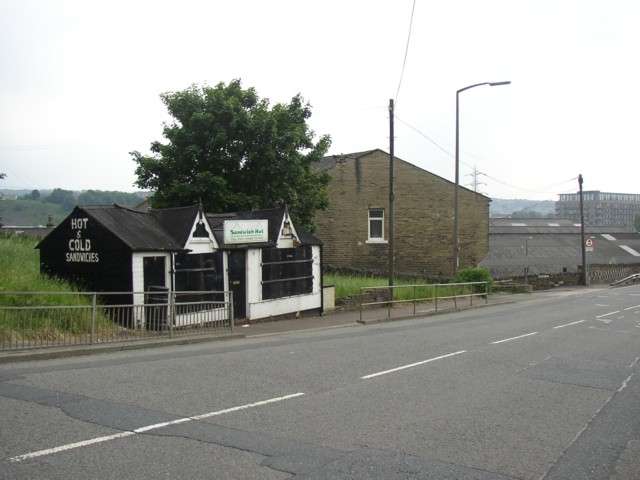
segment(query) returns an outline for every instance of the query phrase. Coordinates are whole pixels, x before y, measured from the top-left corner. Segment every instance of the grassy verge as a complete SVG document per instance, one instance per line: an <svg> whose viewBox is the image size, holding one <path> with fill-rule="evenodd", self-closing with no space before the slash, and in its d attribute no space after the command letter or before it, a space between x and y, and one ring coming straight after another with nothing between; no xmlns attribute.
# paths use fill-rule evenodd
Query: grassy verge
<svg viewBox="0 0 640 480"><path fill-rule="evenodd" d="M0 236L0 336L9 336L13 342L25 339L56 338L89 334L91 325L91 318L90 314L91 296L75 293L79 290L69 283L42 275L39 270L39 252L34 248L40 240L27 236ZM97 315L95 328L108 331L117 328L105 315ZM32 307L29 311L12 307Z"/></svg>
<svg viewBox="0 0 640 480"><path fill-rule="evenodd" d="M361 294L364 289L374 287L388 287L388 278L369 276L355 276L335 274L324 274L324 281L325 285L335 285L335 296L336 300L347 297L353 297ZM411 301L415 298L424 300L434 298L436 294L436 287L438 296L449 296L454 295L454 286L436 286L425 281L417 280L394 279L394 301ZM470 288L458 286L455 289L455 294L461 294L470 293ZM379 296L387 295L387 292L381 290ZM385 297L378 299L383 300L389 299Z"/></svg>

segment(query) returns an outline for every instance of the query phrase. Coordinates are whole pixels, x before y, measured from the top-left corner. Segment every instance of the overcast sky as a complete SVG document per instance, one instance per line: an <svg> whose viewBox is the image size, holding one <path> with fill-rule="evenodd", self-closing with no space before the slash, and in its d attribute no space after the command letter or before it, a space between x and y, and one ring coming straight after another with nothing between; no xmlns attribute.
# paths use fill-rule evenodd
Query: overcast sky
<svg viewBox="0 0 640 480"><path fill-rule="evenodd" d="M214 85L240 78L244 88L252 87L272 103L287 102L298 92L312 105L311 128L318 134L332 136L331 155L379 148L389 152L389 99L395 99L395 156L452 181L454 177L456 91L474 83L511 80L510 86L472 88L460 94L460 184L471 185L477 171L477 190L493 198L557 199L557 194L578 191L577 175L584 175L584 189L640 194L638 148L640 133L640 2L633 0L415 0L388 0L186 0L176 1L0 0L0 172L8 174L0 188L135 191L135 164L128 153L134 149L148 154L150 142L162 139L162 122L169 119L158 94L184 89L193 84Z"/></svg>

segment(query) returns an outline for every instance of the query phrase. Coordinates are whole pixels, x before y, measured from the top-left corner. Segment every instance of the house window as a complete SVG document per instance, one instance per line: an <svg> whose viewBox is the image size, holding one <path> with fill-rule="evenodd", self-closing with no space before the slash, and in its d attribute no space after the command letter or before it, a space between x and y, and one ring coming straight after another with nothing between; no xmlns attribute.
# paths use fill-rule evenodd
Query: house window
<svg viewBox="0 0 640 480"><path fill-rule="evenodd" d="M369 218L368 225L368 241L377 242L384 241L384 209L370 209L368 213Z"/></svg>

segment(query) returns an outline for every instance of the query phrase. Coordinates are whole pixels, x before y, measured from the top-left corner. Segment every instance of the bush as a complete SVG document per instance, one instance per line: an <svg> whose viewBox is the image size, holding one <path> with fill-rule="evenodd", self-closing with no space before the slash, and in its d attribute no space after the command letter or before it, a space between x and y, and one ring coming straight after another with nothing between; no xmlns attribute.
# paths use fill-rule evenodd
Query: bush
<svg viewBox="0 0 640 480"><path fill-rule="evenodd" d="M487 282L488 292L491 292L494 282L493 278L491 276L490 272L487 268L479 267L474 268L468 268L460 270L454 280L455 283L478 282Z"/></svg>

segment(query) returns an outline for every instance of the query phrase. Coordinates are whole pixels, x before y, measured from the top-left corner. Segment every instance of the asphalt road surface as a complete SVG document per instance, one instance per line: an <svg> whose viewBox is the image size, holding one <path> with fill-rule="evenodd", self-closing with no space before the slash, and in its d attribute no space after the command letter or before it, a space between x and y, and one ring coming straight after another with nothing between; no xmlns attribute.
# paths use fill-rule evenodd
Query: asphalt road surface
<svg viewBox="0 0 640 480"><path fill-rule="evenodd" d="M640 479L640 285L615 289L590 289L533 294L527 301L382 324L117 353L0 366L0 478L93 479L378 479L617 479Z"/></svg>

